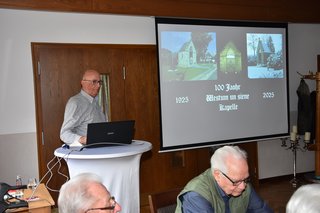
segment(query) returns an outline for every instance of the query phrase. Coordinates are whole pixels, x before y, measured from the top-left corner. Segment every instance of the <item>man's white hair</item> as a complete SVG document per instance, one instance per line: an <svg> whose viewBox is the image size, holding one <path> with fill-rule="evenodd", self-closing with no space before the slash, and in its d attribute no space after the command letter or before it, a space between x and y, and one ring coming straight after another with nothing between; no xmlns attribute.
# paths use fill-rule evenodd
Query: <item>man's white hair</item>
<svg viewBox="0 0 320 213"><path fill-rule="evenodd" d="M286 213L319 213L320 211L320 184L307 184L309 185L304 185L298 188L291 197L286 207Z"/></svg>
<svg viewBox="0 0 320 213"><path fill-rule="evenodd" d="M101 179L98 175L90 173L81 173L72 178L67 182L63 184L60 190L58 201L58 205L59 213L75 213L82 212L91 207L95 203L97 199L91 195L90 190L91 184L100 184L104 187Z"/></svg>
<svg viewBox="0 0 320 213"><path fill-rule="evenodd" d="M247 159L247 153L243 150L241 149L237 146L223 146L215 151L211 158L211 169L212 171L217 170L219 170L225 173L228 173L227 168L228 170L226 163L226 158L231 156L236 159Z"/></svg>

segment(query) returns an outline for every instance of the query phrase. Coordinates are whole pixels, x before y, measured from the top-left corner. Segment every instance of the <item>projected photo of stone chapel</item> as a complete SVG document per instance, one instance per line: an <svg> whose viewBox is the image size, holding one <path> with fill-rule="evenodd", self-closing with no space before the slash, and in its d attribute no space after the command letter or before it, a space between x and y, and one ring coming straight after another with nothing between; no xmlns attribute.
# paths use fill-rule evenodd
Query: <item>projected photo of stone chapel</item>
<svg viewBox="0 0 320 213"><path fill-rule="evenodd" d="M247 44L246 42L247 50L247 60L248 68L247 66L248 74L248 78L252 79L263 78L283 78L284 76L283 39L281 34L269 34L251 33L247 33Z"/></svg>

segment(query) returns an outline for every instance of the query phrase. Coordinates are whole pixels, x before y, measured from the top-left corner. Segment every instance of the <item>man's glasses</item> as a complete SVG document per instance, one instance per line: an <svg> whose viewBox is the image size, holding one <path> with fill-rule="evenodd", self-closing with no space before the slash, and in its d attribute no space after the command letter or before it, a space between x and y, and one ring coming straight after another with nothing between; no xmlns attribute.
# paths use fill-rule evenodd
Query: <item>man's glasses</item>
<svg viewBox="0 0 320 213"><path fill-rule="evenodd" d="M96 84L102 85L103 81L101 80L90 80L84 79L81 81L86 81L91 83L93 85L98 85Z"/></svg>
<svg viewBox="0 0 320 213"><path fill-rule="evenodd" d="M243 181L246 185L249 181L250 183L250 177L246 178L242 180L236 181L234 181L224 173L221 171L220 170L221 174L223 174L233 185L234 186L239 186Z"/></svg>
<svg viewBox="0 0 320 213"><path fill-rule="evenodd" d="M86 210L85 213L96 210L114 210L115 207L117 203L115 200L115 199L113 196L110 198L111 206L98 208L91 208Z"/></svg>

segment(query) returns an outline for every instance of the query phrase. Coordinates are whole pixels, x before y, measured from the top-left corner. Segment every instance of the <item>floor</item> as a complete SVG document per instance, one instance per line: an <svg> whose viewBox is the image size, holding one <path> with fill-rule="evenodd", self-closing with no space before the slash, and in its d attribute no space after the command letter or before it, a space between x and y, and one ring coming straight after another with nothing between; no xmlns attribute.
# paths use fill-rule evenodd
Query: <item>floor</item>
<svg viewBox="0 0 320 213"><path fill-rule="evenodd" d="M296 178L297 176L298 183L296 187L293 187L293 185L290 180L294 179L292 175L288 176L279 177L262 180L260 180L260 184L258 188L256 190L259 195L267 202L274 211L274 213L285 213L285 211L286 205L291 196L298 187L305 184L312 183L308 177L311 175L307 174L297 174ZM57 209L53 209L52 213L58 213Z"/></svg>
<svg viewBox="0 0 320 213"><path fill-rule="evenodd" d="M309 178L307 178L306 174L298 174L296 177L297 181L297 185L298 186L294 187L291 181L293 180L293 176L286 176L277 178L273 178L265 180L260 180L260 184L258 189L257 190L258 194L267 202L274 211L276 213L285 213L286 211L286 205L292 195L296 189L302 185L312 183Z"/></svg>

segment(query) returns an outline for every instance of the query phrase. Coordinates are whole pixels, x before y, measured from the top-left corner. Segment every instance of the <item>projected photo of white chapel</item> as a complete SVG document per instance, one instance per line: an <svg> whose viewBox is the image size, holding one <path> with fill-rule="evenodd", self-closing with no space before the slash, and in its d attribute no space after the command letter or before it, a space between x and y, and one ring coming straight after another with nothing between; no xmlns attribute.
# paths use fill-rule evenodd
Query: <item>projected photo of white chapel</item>
<svg viewBox="0 0 320 213"><path fill-rule="evenodd" d="M199 80L215 80L217 77L217 65L215 60L216 52L216 33L178 32L162 32L161 37L161 58L163 59L162 70L164 80L169 81L182 80L186 81Z"/></svg>
<svg viewBox="0 0 320 213"><path fill-rule="evenodd" d="M282 137L289 134L289 121L287 63L287 25L279 23L229 22L201 20L179 19L156 18L156 27L160 89L161 143L160 151L167 151L241 142L256 141Z"/></svg>

